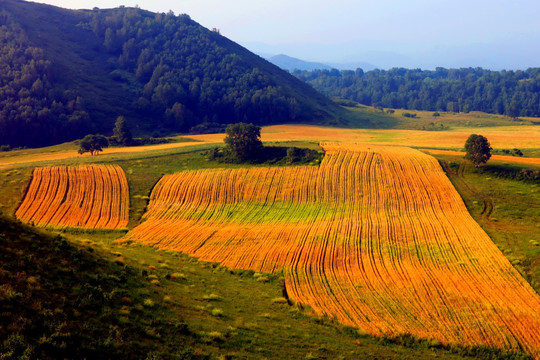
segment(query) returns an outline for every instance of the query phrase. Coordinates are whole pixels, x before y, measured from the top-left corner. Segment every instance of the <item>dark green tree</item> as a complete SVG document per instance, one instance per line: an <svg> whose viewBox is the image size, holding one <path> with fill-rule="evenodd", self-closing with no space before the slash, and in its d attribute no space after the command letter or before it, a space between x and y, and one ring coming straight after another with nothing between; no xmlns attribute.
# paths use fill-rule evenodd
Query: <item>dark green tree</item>
<svg viewBox="0 0 540 360"><path fill-rule="evenodd" d="M509 117L510 117L515 121L519 115L520 111L519 110L518 104L514 101L512 101L508 104L506 112Z"/></svg>
<svg viewBox="0 0 540 360"><path fill-rule="evenodd" d="M103 151L103 147L108 147L108 141L106 137L102 135L97 135L89 134L84 137L80 142L80 147L77 153L81 154L81 155L89 151L91 155L96 155L98 152Z"/></svg>
<svg viewBox="0 0 540 360"><path fill-rule="evenodd" d="M229 124L226 129L226 136L224 140L226 146L226 150L233 159L240 161L252 160L257 159L263 147L260 137L260 127L252 124L240 123Z"/></svg>
<svg viewBox="0 0 540 360"><path fill-rule="evenodd" d="M475 134L471 134L467 140L465 144L465 148L466 152L465 158L471 161L478 168L487 162L490 158L492 149L489 142L485 136Z"/></svg>
<svg viewBox="0 0 540 360"><path fill-rule="evenodd" d="M119 143L125 146L128 146L132 144L132 135L128 126L126 118L123 116L118 116L115 123L115 127L113 131L113 133L118 143Z"/></svg>

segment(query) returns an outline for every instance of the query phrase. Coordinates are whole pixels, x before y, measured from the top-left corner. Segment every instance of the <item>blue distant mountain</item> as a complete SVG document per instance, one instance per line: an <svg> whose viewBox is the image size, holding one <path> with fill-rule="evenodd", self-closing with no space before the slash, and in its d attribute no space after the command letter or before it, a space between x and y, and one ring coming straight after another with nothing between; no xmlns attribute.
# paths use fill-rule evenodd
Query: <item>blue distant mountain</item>
<svg viewBox="0 0 540 360"><path fill-rule="evenodd" d="M278 55L272 56L266 59L282 69L292 72L295 70L304 70L308 71L317 70L329 70L333 67L322 63L314 62L310 62L288 56L283 54Z"/></svg>
<svg viewBox="0 0 540 360"><path fill-rule="evenodd" d="M282 54L273 56L259 54L275 65L292 73L295 70L309 71L316 70L329 70L334 68L340 70L356 70L357 68L361 68L365 71L374 70L376 66L366 62L328 63L312 62L303 60Z"/></svg>

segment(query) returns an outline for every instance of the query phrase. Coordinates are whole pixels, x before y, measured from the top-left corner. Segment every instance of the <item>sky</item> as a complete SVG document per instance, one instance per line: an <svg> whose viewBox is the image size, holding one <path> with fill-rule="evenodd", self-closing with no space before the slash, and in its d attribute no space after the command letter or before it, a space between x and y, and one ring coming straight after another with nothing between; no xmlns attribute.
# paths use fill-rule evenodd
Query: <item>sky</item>
<svg viewBox="0 0 540 360"><path fill-rule="evenodd" d="M194 20L208 28L218 28L223 35L257 53L265 55L284 54L304 60L331 63L341 63L368 62L380 68L401 67L432 69L437 66L448 67L482 67L496 70L507 69L523 69L540 66L540 0L337 0L331 2L327 0L108 0L35 0L39 2L73 9L110 8L122 5L133 6L156 12L167 12L171 10L176 14L186 13Z"/></svg>

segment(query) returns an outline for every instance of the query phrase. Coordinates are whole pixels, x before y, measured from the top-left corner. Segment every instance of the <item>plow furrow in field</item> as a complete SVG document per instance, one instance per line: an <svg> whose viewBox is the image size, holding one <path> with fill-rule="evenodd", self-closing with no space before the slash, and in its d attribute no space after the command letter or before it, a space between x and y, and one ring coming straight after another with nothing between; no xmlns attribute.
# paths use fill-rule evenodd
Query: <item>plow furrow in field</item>
<svg viewBox="0 0 540 360"><path fill-rule="evenodd" d="M352 144L325 144L326 156L320 167L270 168L195 171L164 176L154 189L144 222L126 235L126 239L157 247L185 252L208 261L216 261L232 268L245 268L267 272L284 271L288 294L296 301L310 305L316 312L337 318L341 323L359 327L374 335L397 335L407 333L448 344L483 345L509 350L525 350L536 357L540 357L540 298L517 272L468 213L461 199L434 158L409 148L368 146Z"/></svg>

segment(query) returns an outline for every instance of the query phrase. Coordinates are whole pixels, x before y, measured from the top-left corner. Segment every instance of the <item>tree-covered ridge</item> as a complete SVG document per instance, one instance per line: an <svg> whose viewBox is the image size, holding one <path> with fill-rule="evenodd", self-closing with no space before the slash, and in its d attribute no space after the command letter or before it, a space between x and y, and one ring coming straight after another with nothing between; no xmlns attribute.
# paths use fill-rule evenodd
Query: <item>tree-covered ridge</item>
<svg viewBox="0 0 540 360"><path fill-rule="evenodd" d="M230 46L224 38L216 32L209 31L192 21L188 15L175 16L172 12L152 14L131 8L93 11L88 25L97 36L102 37L104 46L110 54L115 56L118 67L129 74L116 73L127 82L133 74L136 82L142 86L133 103L141 112L161 116L161 125L174 130L186 131L201 121L225 124L249 119L259 124L294 121L299 114L299 105L293 94L288 93L268 72L261 71L243 51L231 51Z"/></svg>
<svg viewBox="0 0 540 360"><path fill-rule="evenodd" d="M71 91L64 91L56 82L56 70L51 61L46 59L42 49L34 46L30 46L25 32L9 13L1 10L0 15L0 144L8 144L16 146L31 144L37 146L49 144L51 139L58 141L66 140L69 134L75 137L88 130L89 125L87 112L83 108L81 98Z"/></svg>
<svg viewBox="0 0 540 360"><path fill-rule="evenodd" d="M14 146L39 146L79 138L89 133L111 134L118 116L125 116L132 127L135 136L182 131L186 132L196 128L224 130L226 124L246 121L259 125L292 122L312 122L345 118L344 110L303 82L228 39L199 25L187 15L176 16L172 13L154 13L136 8L121 7L116 9L70 10L18 0L1 0L0 9L11 22L2 21L5 41L2 45L3 63L10 65L6 74L27 69L32 64L40 70L24 83L28 90L21 93L12 79L2 84L7 95L0 96L0 101L15 104L3 112L0 145L7 144ZM47 96L32 91L32 85L39 79ZM24 106L28 103L34 104L30 113ZM41 60L45 65L38 67Z"/></svg>
<svg viewBox="0 0 540 360"><path fill-rule="evenodd" d="M375 105L384 107L436 111L449 111L458 112L481 111L489 113L504 114L514 117L521 116L540 116L540 68L533 68L522 71L494 71L478 68L447 69L438 67L435 71L415 69L394 68L387 71L377 70L365 72L360 69L353 71L323 70L295 72L294 75L310 84L327 96L337 96L367 105Z"/></svg>

